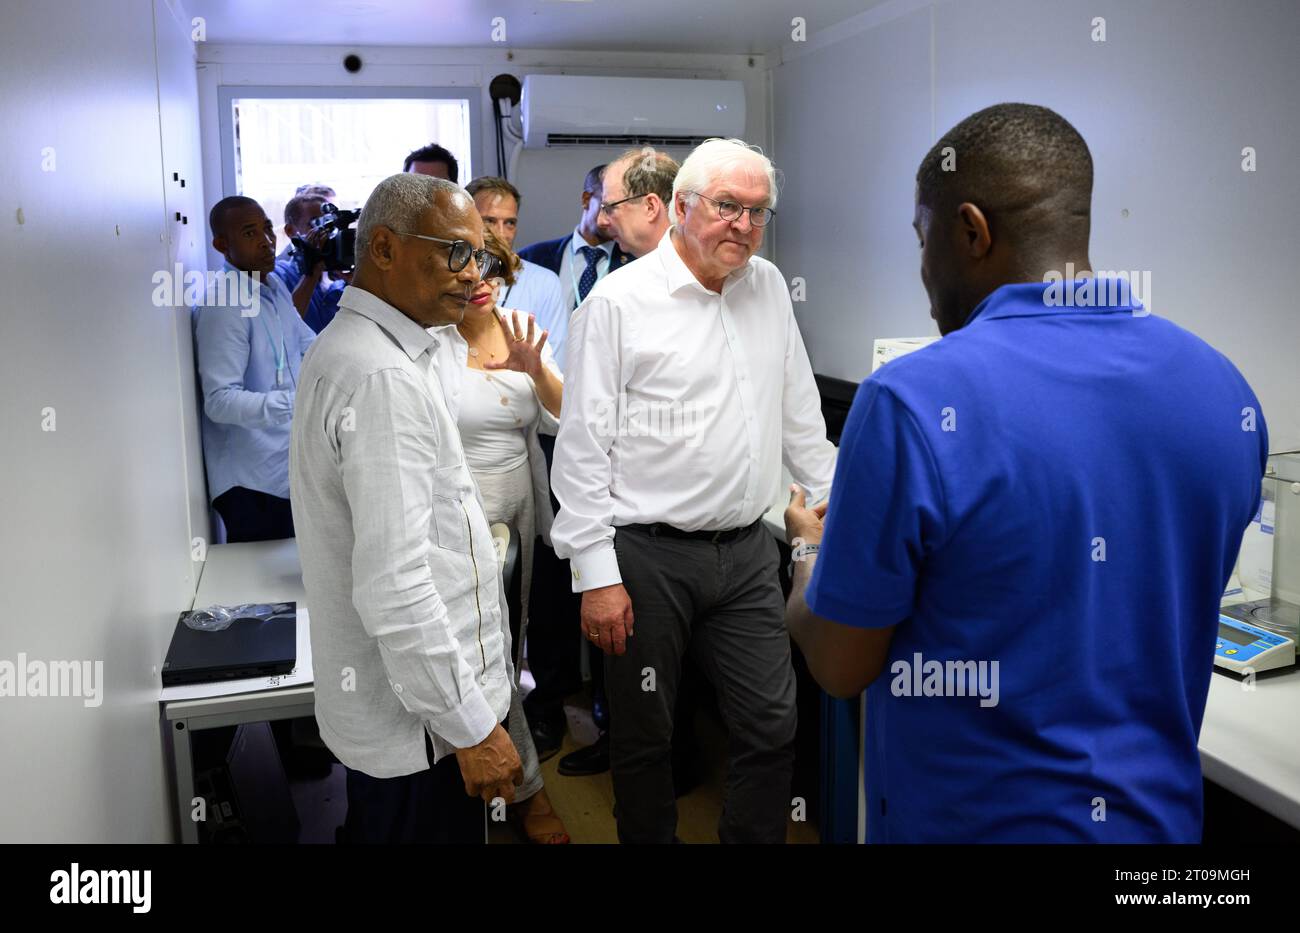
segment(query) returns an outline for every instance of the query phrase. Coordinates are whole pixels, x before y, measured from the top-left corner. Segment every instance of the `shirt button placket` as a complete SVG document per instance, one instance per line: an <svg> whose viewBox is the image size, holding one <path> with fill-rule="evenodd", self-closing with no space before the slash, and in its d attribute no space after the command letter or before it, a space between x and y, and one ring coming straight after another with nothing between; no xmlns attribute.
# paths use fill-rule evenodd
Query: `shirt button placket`
<svg viewBox="0 0 1300 933"><path fill-rule="evenodd" d="M725 313L726 309L725 302L719 297L722 306L724 329L736 368L739 393L746 420L746 431L750 446L749 469L747 478L744 505L746 509L753 500L757 481L757 463L758 437L753 415L755 407L748 377L747 362L742 354L736 351L736 342L729 314Z"/></svg>

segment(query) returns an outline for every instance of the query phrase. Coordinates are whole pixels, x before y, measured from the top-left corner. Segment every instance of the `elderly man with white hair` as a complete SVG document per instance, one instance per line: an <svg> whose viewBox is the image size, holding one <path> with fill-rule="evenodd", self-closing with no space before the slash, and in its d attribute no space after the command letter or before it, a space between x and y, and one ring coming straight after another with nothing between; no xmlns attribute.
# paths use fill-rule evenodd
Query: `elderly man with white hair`
<svg viewBox="0 0 1300 933"><path fill-rule="evenodd" d="M451 337L439 329L459 323L481 279L490 276L495 260L484 250L483 225L471 198L453 183L415 173L388 177L371 193L358 222L355 277L341 297L339 313L305 358L301 369L290 451L291 496L310 617L317 717L322 738L347 769L348 814L343 834L349 842L485 842L485 800L510 799L522 778L519 755L503 725L511 700L512 670L502 620L504 602L489 525L433 363L440 346Z"/></svg>
<svg viewBox="0 0 1300 933"><path fill-rule="evenodd" d="M675 839L676 815L671 764L673 710L685 657L697 656L714 682L730 736L730 759L719 836L722 842L784 842L789 811L796 717L795 684L778 570L778 546L760 520L781 493L781 463L815 500L828 494L836 453L826 437L819 396L784 279L774 265L756 255L777 199L775 168L760 151L736 139L702 143L683 163L672 187L672 225L653 251L600 281L575 313L570 326L565 400L551 483L562 508L551 530L557 553L570 560L573 588L582 593L583 631L604 650L611 723L610 750L619 837L625 843L668 843Z"/></svg>

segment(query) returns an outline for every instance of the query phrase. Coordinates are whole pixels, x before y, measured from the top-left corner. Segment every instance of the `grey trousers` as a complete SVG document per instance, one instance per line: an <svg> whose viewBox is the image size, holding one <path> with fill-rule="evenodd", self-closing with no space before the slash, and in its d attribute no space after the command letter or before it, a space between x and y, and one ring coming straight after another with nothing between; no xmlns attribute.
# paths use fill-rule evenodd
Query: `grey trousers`
<svg viewBox="0 0 1300 933"><path fill-rule="evenodd" d="M520 566L523 576L521 590L522 600L519 638L512 648L515 677L512 687L507 729L520 757L523 770L523 784L516 790L515 801L521 802L531 798L544 787L538 756L522 705L519 684L528 619L528 598L531 576L535 523L534 493L528 461L505 473L473 472L483 500L488 523L502 522L513 528L520 539ZM502 621L506 645L512 644L508 614L503 610Z"/></svg>
<svg viewBox="0 0 1300 933"><path fill-rule="evenodd" d="M699 659L714 685L729 735L729 762L718 834L722 843L784 843L790 809L796 715L796 688L778 573L778 546L761 522L730 541L720 543L676 538L628 528L616 528L615 547L622 578L632 603L634 630L625 655L605 657L606 687L610 705L610 753L619 838L623 843L668 843L674 840L677 818L671 762L673 711L686 655Z"/></svg>

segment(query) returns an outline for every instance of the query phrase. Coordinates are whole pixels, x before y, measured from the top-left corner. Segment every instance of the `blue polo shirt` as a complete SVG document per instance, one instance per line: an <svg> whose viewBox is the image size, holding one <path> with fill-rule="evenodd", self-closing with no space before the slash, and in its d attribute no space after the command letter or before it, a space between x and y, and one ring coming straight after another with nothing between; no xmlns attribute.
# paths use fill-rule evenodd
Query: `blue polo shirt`
<svg viewBox="0 0 1300 933"><path fill-rule="evenodd" d="M843 434L822 546L806 595L819 616L861 627L895 627L885 669L867 691L867 835L872 842L1200 842L1202 814L1201 774L1197 744L1211 676L1220 598L1257 502L1267 455L1267 433L1256 396L1231 362L1193 334L1124 300L1087 307L1055 305L1043 283L999 287L978 306L963 329L887 365L860 386Z"/></svg>

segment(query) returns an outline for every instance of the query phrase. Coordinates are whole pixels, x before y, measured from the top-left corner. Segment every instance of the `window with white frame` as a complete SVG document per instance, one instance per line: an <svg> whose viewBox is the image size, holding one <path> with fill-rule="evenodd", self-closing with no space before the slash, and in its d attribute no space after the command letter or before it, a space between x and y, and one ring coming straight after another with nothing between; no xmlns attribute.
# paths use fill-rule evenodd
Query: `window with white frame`
<svg viewBox="0 0 1300 933"><path fill-rule="evenodd" d="M337 206L351 208L361 207L380 180L401 170L405 155L432 142L445 147L457 160L461 184L473 178L470 100L452 98L384 97L354 97L350 98L231 96L230 137L234 191L259 201L277 229L277 251L288 245L282 231L284 207L300 185L322 185L335 189Z"/></svg>

